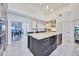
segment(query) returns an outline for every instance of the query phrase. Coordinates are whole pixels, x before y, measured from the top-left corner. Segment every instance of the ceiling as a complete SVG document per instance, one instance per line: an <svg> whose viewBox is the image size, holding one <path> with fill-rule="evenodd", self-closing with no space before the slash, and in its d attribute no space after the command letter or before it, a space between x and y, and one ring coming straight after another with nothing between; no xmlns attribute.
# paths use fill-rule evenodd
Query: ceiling
<svg viewBox="0 0 79 59"><path fill-rule="evenodd" d="M20 10L25 12L28 13L28 14L30 15L30 14L33 15L33 16L41 19L48 20L48 19L52 19L51 15L54 14L55 11L59 10L58 12L60 11L66 10L67 8L64 8L64 7L68 7L70 5L70 3L41 3L41 6L40 3L14 3L14 4L11 3L11 4L7 5L10 6L10 9L13 6L13 8L15 8L16 10ZM48 9L46 9L46 7L48 5ZM53 10L52 12L50 10L52 9ZM29 14L29 13L31 13ZM64 8L64 9L63 9ZM62 10L63 9L63 10Z"/></svg>
<svg viewBox="0 0 79 59"><path fill-rule="evenodd" d="M68 3L30 3L31 6L36 8L36 9L41 11L44 15L48 15L52 13L60 8L65 7L67 5L71 5ZM46 6L48 6L48 9L46 9ZM52 8L52 12L51 10Z"/></svg>

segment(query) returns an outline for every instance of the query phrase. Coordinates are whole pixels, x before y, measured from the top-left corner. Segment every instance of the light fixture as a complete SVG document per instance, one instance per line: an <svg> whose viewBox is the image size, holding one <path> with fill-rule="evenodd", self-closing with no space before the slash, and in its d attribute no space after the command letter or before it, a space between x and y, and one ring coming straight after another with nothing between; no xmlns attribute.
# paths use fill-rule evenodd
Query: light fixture
<svg viewBox="0 0 79 59"><path fill-rule="evenodd" d="M47 4L46 9L48 9L49 8Z"/></svg>

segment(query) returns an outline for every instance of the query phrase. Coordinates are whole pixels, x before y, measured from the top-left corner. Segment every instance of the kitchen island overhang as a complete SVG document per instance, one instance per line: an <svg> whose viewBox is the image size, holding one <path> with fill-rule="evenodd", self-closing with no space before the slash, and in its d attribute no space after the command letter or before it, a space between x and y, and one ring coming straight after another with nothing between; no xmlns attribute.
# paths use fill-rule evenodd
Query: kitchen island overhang
<svg viewBox="0 0 79 59"><path fill-rule="evenodd" d="M55 32L47 32L43 33L36 33L28 34L28 46L29 50L34 54L32 55L39 56L47 56L51 54L57 47L57 37L59 34Z"/></svg>

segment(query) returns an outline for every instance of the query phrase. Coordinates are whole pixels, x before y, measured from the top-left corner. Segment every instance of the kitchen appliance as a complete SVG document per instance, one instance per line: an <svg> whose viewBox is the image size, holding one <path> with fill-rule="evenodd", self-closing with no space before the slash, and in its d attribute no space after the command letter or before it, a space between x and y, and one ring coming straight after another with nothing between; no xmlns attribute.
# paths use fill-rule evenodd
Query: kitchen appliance
<svg viewBox="0 0 79 59"><path fill-rule="evenodd" d="M77 26L75 27L74 28L74 32L75 42L78 43L79 43L79 27Z"/></svg>

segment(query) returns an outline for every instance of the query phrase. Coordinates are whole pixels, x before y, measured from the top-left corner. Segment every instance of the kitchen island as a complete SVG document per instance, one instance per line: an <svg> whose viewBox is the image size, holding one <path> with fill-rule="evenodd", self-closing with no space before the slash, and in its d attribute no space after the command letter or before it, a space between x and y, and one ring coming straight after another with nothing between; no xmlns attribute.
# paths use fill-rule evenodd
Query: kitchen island
<svg viewBox="0 0 79 59"><path fill-rule="evenodd" d="M43 33L36 33L28 34L28 46L29 50L34 54L32 55L39 56L47 56L51 54L57 47L57 35L60 35L55 32L45 32Z"/></svg>

